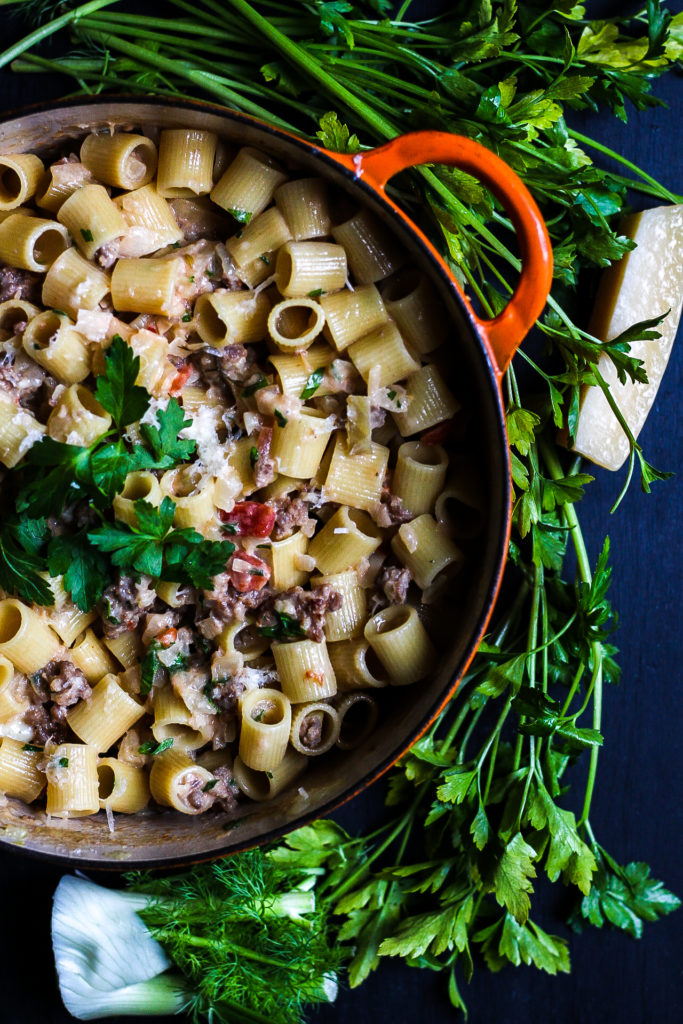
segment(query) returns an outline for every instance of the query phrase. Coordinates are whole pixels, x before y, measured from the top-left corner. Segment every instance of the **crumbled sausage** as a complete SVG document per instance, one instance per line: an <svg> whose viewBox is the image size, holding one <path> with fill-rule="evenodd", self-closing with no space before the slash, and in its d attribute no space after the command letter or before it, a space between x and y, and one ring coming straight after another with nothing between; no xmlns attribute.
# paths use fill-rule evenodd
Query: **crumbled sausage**
<svg viewBox="0 0 683 1024"><path fill-rule="evenodd" d="M320 745L322 740L324 713L320 711L314 711L303 718L299 732L299 740L304 747L311 750L317 749Z"/></svg>
<svg viewBox="0 0 683 1024"><path fill-rule="evenodd" d="M267 585L261 588L240 592L233 585L230 571L214 577L212 590L204 591L202 601L197 607L196 625L202 635L210 639L217 635L225 624L237 621L244 621L247 612L258 607L274 594L272 588Z"/></svg>
<svg viewBox="0 0 683 1024"><path fill-rule="evenodd" d="M190 359L198 371L202 382L207 387L222 387L227 383L233 382L244 383L253 373L255 354L253 349L240 344L232 344L222 349L204 348L193 354Z"/></svg>
<svg viewBox="0 0 683 1024"><path fill-rule="evenodd" d="M43 279L41 274L13 267L0 263L0 303L12 299L21 299L40 305Z"/></svg>
<svg viewBox="0 0 683 1024"><path fill-rule="evenodd" d="M272 627L277 625L279 620L276 613L284 614L296 620L303 634L308 638L318 642L323 641L325 616L330 611L338 611L342 605L342 596L327 583L307 591L298 586L287 591L275 595L265 603L259 611L256 622L259 626Z"/></svg>
<svg viewBox="0 0 683 1024"><path fill-rule="evenodd" d="M213 796L215 803L221 806L224 811L231 812L236 809L241 793L234 779L231 769L227 765L216 767L213 772L214 777L218 780L216 784L209 792Z"/></svg>
<svg viewBox="0 0 683 1024"><path fill-rule="evenodd" d="M37 704L27 708L22 717L23 722L33 728L33 741L37 744L43 746L49 741L61 743L67 739L68 733L68 727L64 717L65 709L55 706L49 711L43 704Z"/></svg>
<svg viewBox="0 0 683 1024"><path fill-rule="evenodd" d="M155 599L154 592L149 593L149 589L137 584L129 577L120 575L117 581L105 589L101 598L103 624L105 636L113 638L136 628Z"/></svg>
<svg viewBox="0 0 683 1024"><path fill-rule="evenodd" d="M395 566L384 566L377 577L376 586L381 589L389 604L393 605L404 604L407 598L408 589L412 578L408 568Z"/></svg>
<svg viewBox="0 0 683 1024"><path fill-rule="evenodd" d="M71 662L65 660L50 663L43 669L48 683L51 697L55 704L64 708L69 707L84 699L88 699L92 695L92 690L83 672Z"/></svg>
<svg viewBox="0 0 683 1024"><path fill-rule="evenodd" d="M210 688L208 686L206 691L209 698L221 711L227 711L232 712L236 711L239 698L245 689L245 685L239 678L239 674L229 679L215 682Z"/></svg>

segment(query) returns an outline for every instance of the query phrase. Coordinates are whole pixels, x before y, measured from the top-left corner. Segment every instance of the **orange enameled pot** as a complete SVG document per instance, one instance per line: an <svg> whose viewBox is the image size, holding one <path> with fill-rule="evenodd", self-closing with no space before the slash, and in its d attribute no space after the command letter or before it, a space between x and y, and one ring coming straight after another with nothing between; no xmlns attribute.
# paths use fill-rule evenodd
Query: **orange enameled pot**
<svg viewBox="0 0 683 1024"><path fill-rule="evenodd" d="M510 529L509 459L500 386L503 373L514 352L546 304L552 276L551 246L542 218L529 192L511 169L491 152L468 139L431 131L402 136L375 150L353 156L329 152L236 112L200 103L102 98L100 102L72 102L42 109L34 108L0 125L0 152L51 152L92 130L117 127L153 132L166 127L192 127L213 131L233 144L259 147L293 170L324 177L358 206L367 206L391 228L409 263L428 276L451 323L452 354L449 358L450 385L466 408L465 427L455 443L477 465L486 497L486 514L480 535L470 546L468 570L428 614L441 654L438 670L421 684L385 689L379 728L357 749L314 760L292 789L269 802L243 805L243 816L235 823L217 812L190 818L170 811L116 816L115 831L109 831L104 814L66 821L48 819L43 811L10 799L0 809L0 840L9 847L46 857L93 867L171 866L226 854L267 841L326 813L376 780L411 746L448 701L474 654L490 616L501 579ZM425 236L384 192L388 180L407 167L429 163L443 163L475 175L499 198L516 230L521 258L520 280L507 307L492 321L479 318L447 267Z"/></svg>

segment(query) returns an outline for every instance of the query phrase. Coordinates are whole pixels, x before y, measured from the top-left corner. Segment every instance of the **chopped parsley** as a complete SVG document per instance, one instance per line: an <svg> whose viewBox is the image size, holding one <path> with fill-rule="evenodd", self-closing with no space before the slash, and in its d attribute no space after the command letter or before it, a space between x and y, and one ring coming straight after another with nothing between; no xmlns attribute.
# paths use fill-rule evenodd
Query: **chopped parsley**
<svg viewBox="0 0 683 1024"><path fill-rule="evenodd" d="M257 258L261 261L267 266L269 266L271 261L270 257L267 253L263 253Z"/></svg>
<svg viewBox="0 0 683 1024"><path fill-rule="evenodd" d="M251 384L246 386L241 392L241 396L245 398L247 397L251 397L258 391L268 386L269 382L265 376L261 375L256 381Z"/></svg>
<svg viewBox="0 0 683 1024"><path fill-rule="evenodd" d="M324 294L324 290L322 288L318 288L308 292L308 297L313 298L317 298Z"/></svg>
<svg viewBox="0 0 683 1024"><path fill-rule="evenodd" d="M238 208L229 208L227 212L242 225L248 225L252 217L252 213L253 212ZM238 238L239 236L241 233L238 233Z"/></svg>
<svg viewBox="0 0 683 1024"><path fill-rule="evenodd" d="M60 757L57 763L59 767L63 767L64 768L68 767L69 763L69 761L68 757L63 756L65 757Z"/></svg>
<svg viewBox="0 0 683 1024"><path fill-rule="evenodd" d="M325 367L319 367L310 374L300 395L301 400L305 400L313 396L320 386L325 374Z"/></svg>
<svg viewBox="0 0 683 1024"><path fill-rule="evenodd" d="M94 241L93 232L89 229L80 228L80 232L82 237L85 242L90 243Z"/></svg>
<svg viewBox="0 0 683 1024"><path fill-rule="evenodd" d="M43 748L37 746L30 743L26 743L21 747L22 751L43 753Z"/></svg>
<svg viewBox="0 0 683 1024"><path fill-rule="evenodd" d="M188 311L182 316L182 322L187 323L191 321L192 319L192 313Z"/></svg>
<svg viewBox="0 0 683 1024"><path fill-rule="evenodd" d="M295 618L285 613L275 611L274 614L277 620L275 624L268 626L261 626L257 627L258 633L262 636L280 640L288 638L298 638L306 636L306 632Z"/></svg>
<svg viewBox="0 0 683 1024"><path fill-rule="evenodd" d="M274 416L276 421L280 427L285 427L288 422L287 418L277 409L274 412Z"/></svg>
<svg viewBox="0 0 683 1024"><path fill-rule="evenodd" d="M256 466L259 458L258 450L256 446L251 446L249 454L249 458L252 469Z"/></svg>
<svg viewBox="0 0 683 1024"><path fill-rule="evenodd" d="M169 737L157 744L156 740L152 739L145 742L138 749L139 754L148 755L155 756L172 747L174 741L172 737Z"/></svg>
<svg viewBox="0 0 683 1024"><path fill-rule="evenodd" d="M208 792L212 790L217 784L219 780L215 778L210 780L209 780L203 788L202 792Z"/></svg>

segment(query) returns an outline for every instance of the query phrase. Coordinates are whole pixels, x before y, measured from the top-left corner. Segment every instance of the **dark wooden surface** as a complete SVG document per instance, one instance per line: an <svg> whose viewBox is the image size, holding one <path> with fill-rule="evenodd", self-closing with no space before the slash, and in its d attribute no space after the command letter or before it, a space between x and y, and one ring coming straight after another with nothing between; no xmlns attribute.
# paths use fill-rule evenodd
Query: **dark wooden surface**
<svg viewBox="0 0 683 1024"><path fill-rule="evenodd" d="M646 860L669 887L683 894L681 781L682 745L680 624L683 506L681 419L680 407L683 390L683 341L679 339L649 420L640 438L647 456L656 466L676 471L678 475L646 496L633 486L617 514L610 517L609 508L621 485L622 476L598 470L580 512L591 558L596 558L606 532L611 537L614 569L613 601L621 617L616 639L624 672L621 686L606 693L603 719L605 738L591 820L599 840L619 861ZM521 1024L549 1019L558 1024L677 1024L683 1019L683 984L681 965L683 913L647 927L639 943L617 933L589 931L570 938L572 975L553 979L524 966L492 976L480 965L466 994L473 1024ZM0 853L0 1024L67 1024L72 1019L61 1004L54 977L49 932L50 901L62 871L19 855ZM446 999L443 978L391 962L358 990L342 993L336 1005L316 1017L325 1024L380 1024L392 1021L443 1024L456 1018ZM598 117L586 122L594 136L634 160L672 189L682 191L680 171L683 138L680 77L671 75L655 89L672 107L632 115L629 125ZM0 78L0 112L67 91L61 83L1 73ZM367 827L381 813L384 784L380 783L341 812L338 819L351 831ZM544 926L565 935L562 892L540 884L536 912ZM4 45L13 32L0 14Z"/></svg>

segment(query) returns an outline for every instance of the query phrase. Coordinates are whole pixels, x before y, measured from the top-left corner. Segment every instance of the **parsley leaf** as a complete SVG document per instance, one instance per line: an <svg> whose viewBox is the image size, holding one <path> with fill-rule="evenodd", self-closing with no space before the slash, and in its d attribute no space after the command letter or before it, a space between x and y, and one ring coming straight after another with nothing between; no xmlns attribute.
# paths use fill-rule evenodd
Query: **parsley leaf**
<svg viewBox="0 0 683 1024"><path fill-rule="evenodd" d="M14 594L25 600L39 605L48 606L54 604L54 596L48 584L38 573L44 570L44 562L38 555L36 546L41 535L41 527L35 525L43 520L29 520L22 517L5 521L0 529L0 587L9 594Z"/></svg>
<svg viewBox="0 0 683 1024"><path fill-rule="evenodd" d="M196 450L196 442L191 439L181 439L177 436L182 429L191 425L192 420L185 417L185 412L175 398L171 398L166 409L158 409L156 415L158 427L147 423L140 424L140 433L152 452L154 459L154 468L162 469L174 467L178 462L187 461Z"/></svg>
<svg viewBox="0 0 683 1024"><path fill-rule="evenodd" d="M276 624L269 626L261 626L257 627L257 631L261 636L278 639L295 638L301 637L306 635L305 631L301 626L297 620L287 614L275 611L274 614L277 620Z"/></svg>
<svg viewBox="0 0 683 1024"><path fill-rule="evenodd" d="M119 335L115 335L105 354L105 373L97 378L95 397L112 417L116 426L120 430L127 425L140 419L144 414L149 404L149 396L146 390L135 383L140 370L140 359Z"/></svg>
<svg viewBox="0 0 683 1024"><path fill-rule="evenodd" d="M265 376L261 375L256 381L242 389L241 396L245 398L253 396L258 391L268 386L269 382Z"/></svg>
<svg viewBox="0 0 683 1024"><path fill-rule="evenodd" d="M104 555L89 544L84 530L74 535L59 535L52 538L48 546L47 565L51 576L63 575L63 586L70 594L74 602L81 611L89 611L101 597L102 593L110 581L111 574L108 560Z"/></svg>
<svg viewBox="0 0 683 1024"><path fill-rule="evenodd" d="M137 749L140 754L155 756L172 747L174 742L173 737L169 737L158 743L156 740L152 739L145 742Z"/></svg>
<svg viewBox="0 0 683 1024"><path fill-rule="evenodd" d="M312 372L309 376L303 389L300 395L301 400L305 400L313 396L321 384L325 374L325 367L320 367Z"/></svg>

